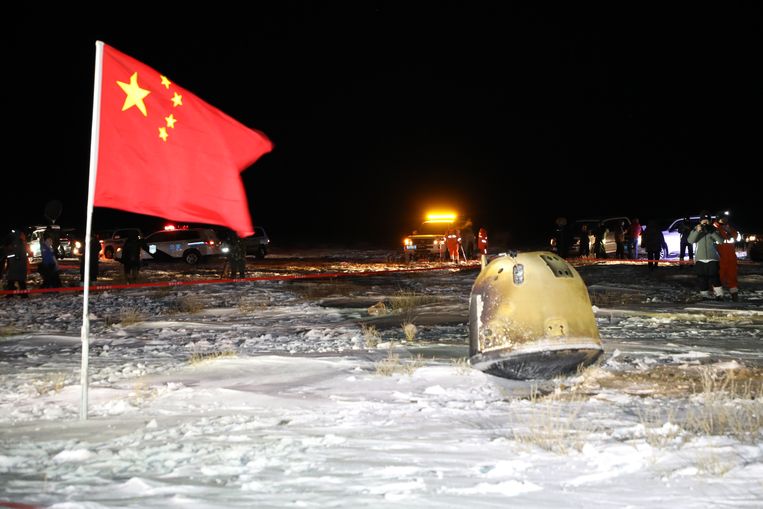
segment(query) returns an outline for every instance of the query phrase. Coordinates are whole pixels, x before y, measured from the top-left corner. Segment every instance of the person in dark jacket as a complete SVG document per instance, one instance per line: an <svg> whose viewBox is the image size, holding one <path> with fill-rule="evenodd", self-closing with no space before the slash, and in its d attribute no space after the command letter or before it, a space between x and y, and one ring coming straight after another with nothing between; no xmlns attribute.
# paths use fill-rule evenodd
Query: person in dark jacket
<svg viewBox="0 0 763 509"><path fill-rule="evenodd" d="M720 280L719 271L719 261L720 257L716 245L723 243L723 239L714 228L709 214L703 212L700 222L688 236L688 242L695 244L695 272L699 281L700 295L704 298L711 298L711 289L717 300L723 300L723 291Z"/></svg>
<svg viewBox="0 0 763 509"><path fill-rule="evenodd" d="M6 252L6 279L5 290L27 290L27 276L29 265L27 254L29 250L26 241L26 235L22 232L17 232ZM28 298L28 294L21 294L21 298ZM7 295L8 298L14 295Z"/></svg>
<svg viewBox="0 0 763 509"><path fill-rule="evenodd" d="M41 250L41 261L39 265L39 271L42 277L42 288L57 288L61 286L60 273L55 250L53 237L49 235L45 234L42 242L40 246Z"/></svg>
<svg viewBox="0 0 763 509"><path fill-rule="evenodd" d="M648 266L650 271L657 268L662 250L667 251L667 245L663 235L656 221L651 220L648 225L642 236L642 242L647 252Z"/></svg>
<svg viewBox="0 0 763 509"><path fill-rule="evenodd" d="M567 223L567 219L564 217L560 217L555 220L556 228L555 226L554 236L556 240L557 254L562 258L567 258L569 254L569 244Z"/></svg>
<svg viewBox="0 0 763 509"><path fill-rule="evenodd" d="M122 247L121 254L119 260L123 265L125 278L128 284L132 284L137 282L139 277L139 271L141 263L140 255L142 250L147 250L144 241L138 236L137 232L130 231Z"/></svg>
<svg viewBox="0 0 763 509"><path fill-rule="evenodd" d="M688 241L688 237L692 230L691 222L689 217L685 217L682 222L678 226L678 231L680 235L680 249L679 258L682 262L688 249L688 256L689 260L693 260L694 256L693 244Z"/></svg>
<svg viewBox="0 0 763 509"><path fill-rule="evenodd" d="M96 234L91 234L90 255L90 281L96 281L99 273L99 258L101 247L99 239ZM84 283L85 263L85 253L83 245L83 250L80 256L80 281Z"/></svg>
<svg viewBox="0 0 763 509"><path fill-rule="evenodd" d="M228 242L229 246L228 261L227 259L231 278L246 278L246 248L242 239L238 236L236 232L231 232Z"/></svg>

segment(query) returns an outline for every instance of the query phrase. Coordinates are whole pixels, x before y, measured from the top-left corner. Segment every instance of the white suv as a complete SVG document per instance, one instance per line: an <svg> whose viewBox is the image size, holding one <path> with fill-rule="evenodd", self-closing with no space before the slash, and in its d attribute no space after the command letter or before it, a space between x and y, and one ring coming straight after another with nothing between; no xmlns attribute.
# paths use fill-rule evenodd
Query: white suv
<svg viewBox="0 0 763 509"><path fill-rule="evenodd" d="M210 228L187 228L183 229L168 229L155 232L147 236L143 241L148 251L141 250L141 260L167 261L181 259L190 264L195 264L207 257L218 256L223 254L222 244L214 230Z"/></svg>

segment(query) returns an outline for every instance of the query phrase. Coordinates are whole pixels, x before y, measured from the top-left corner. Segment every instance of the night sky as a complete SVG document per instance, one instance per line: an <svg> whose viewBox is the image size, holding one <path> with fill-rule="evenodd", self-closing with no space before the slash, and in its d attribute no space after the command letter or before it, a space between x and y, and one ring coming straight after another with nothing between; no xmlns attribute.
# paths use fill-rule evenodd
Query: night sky
<svg viewBox="0 0 763 509"><path fill-rule="evenodd" d="M252 2L243 10L179 13L136 4L118 15L82 14L50 11L21 13L5 21L12 29L12 43L3 45L6 151L0 222L4 229L45 223L44 205L55 198L64 204L59 224L84 228L86 205L95 44L98 39L150 66L244 124L268 134L276 148L243 173L254 223L265 227L276 242L397 247L402 237L417 226L428 206L452 206L510 244L520 247L548 236L555 218L626 216L666 220L706 210L730 209L737 225L761 229L761 99L761 8L714 4L690 4L666 9L664 3L552 8L502 2L357 2ZM96 208L95 229L139 225L151 231L161 220ZM21 182L11 186L11 174Z"/></svg>

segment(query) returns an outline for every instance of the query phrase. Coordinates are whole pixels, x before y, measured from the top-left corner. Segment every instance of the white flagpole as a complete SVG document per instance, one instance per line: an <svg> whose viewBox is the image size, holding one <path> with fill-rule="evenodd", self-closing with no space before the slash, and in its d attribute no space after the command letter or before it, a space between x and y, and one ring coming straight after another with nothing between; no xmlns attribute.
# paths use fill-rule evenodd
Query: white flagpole
<svg viewBox="0 0 763 509"><path fill-rule="evenodd" d="M85 240L84 267L83 313L81 333L82 348L81 367L81 389L80 420L86 420L88 411L88 383L89 337L89 313L88 309L89 299L92 220L98 156L102 78L103 46L102 41L96 41L96 50L92 123L91 134L91 145L89 167L88 193Z"/></svg>

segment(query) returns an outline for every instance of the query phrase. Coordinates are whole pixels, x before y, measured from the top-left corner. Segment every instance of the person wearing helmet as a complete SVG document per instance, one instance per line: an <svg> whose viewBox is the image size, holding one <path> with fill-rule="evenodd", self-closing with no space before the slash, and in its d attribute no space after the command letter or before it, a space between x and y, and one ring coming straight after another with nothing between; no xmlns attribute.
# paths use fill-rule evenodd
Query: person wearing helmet
<svg viewBox="0 0 763 509"><path fill-rule="evenodd" d="M728 222L728 215L724 212L717 212L714 226L723 240L717 247L718 253L720 258L719 263L719 275L722 286L728 289L732 301L738 301L737 259L735 249L735 241L738 234L737 230Z"/></svg>
<svg viewBox="0 0 763 509"><path fill-rule="evenodd" d="M722 300L723 292L719 275L719 254L716 246L723 243L723 239L712 224L710 215L703 211L699 225L689 234L688 241L696 245L695 256L695 273L698 278L702 298L711 298L711 288L717 300Z"/></svg>

